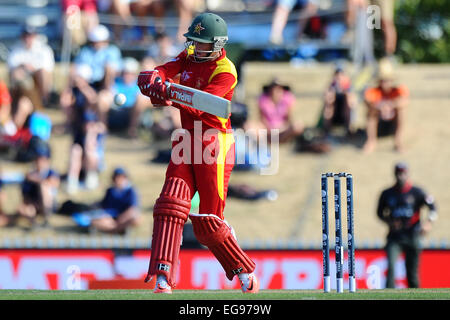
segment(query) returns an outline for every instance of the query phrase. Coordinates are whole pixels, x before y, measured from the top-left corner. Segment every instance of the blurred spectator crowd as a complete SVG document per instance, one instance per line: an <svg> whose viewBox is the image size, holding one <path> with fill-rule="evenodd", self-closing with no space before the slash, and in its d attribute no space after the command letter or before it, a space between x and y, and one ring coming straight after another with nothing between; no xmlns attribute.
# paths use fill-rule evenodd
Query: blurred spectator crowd
<svg viewBox="0 0 450 320"><path fill-rule="evenodd" d="M139 92L136 81L140 70L150 70L176 56L183 48L183 35L195 14L205 9L205 2L197 0L178 0L171 2L158 0L61 0L64 35L70 39L70 58L66 82L61 91L55 90L54 76L57 55L36 27L26 23L22 27L20 39L10 48L6 63L8 77L0 79L0 146L2 153L14 161L30 163L29 171L22 177L9 177L10 182L20 184L22 201L14 214L3 212L1 203L5 201L2 189L7 182L6 173L0 181L0 226L14 226L18 219L27 219L32 227L47 226L51 214L60 211L71 215L77 225L96 231L124 234L129 227L140 222L138 191L132 184L126 168L120 167L114 169L110 186L96 204L81 204L68 201L63 204L57 204L57 193L62 189L68 195L75 195L80 189L91 190L99 189L99 175L105 168L105 142L109 133L122 135L130 139L139 138L139 128L144 127L151 132L154 140L168 140L173 129L180 127L179 113L175 108L151 109L151 102ZM280 129L279 143L294 143L296 151L325 153L331 150L329 141L335 126L344 126L345 138L352 139L358 134L352 114L359 94L367 106L367 129L363 152L374 152L378 136L388 134L395 135L395 148L399 151L403 150L402 133L408 89L395 83L391 60L395 50L395 32L391 30L391 15L381 20L386 26L386 57L375 71L370 43L361 49L361 63L373 68L368 71L363 69L362 73L378 74L379 84L370 89L358 84L364 91L357 89L346 71L339 65L331 76L330 83L323 95L323 110L316 125L308 125L292 118L296 97L292 90L279 77L262 87L258 101L259 121L247 122L248 108L242 101L233 101L232 124L234 128ZM283 30L293 9L300 13L299 34L320 34L321 20L316 17L321 0L289 1L280 0L271 4L273 11L270 36L267 46L283 44ZM267 199L276 201L277 195L274 190L259 190L247 185L230 185L229 196L250 200ZM146 46L145 54L140 57L125 55L119 45L123 39L130 37L130 29L137 34L137 41ZM358 12L364 11L369 2L350 0L346 2L348 15L345 22L351 32L357 22ZM70 150L50 150L50 138L55 133L71 135ZM66 172L57 172L52 166L52 155L56 152L65 152L70 156ZM177 13L178 29L175 35L169 35L163 21L169 9ZM48 108L56 108L64 114L64 125L58 129L47 114ZM114 103L114 95L122 92L126 97L126 104L119 106ZM169 154L162 150L155 161L168 161ZM99 15L111 18L111 24L100 23ZM141 23L144 19L152 19L152 29ZM244 164L236 169L253 170L252 165ZM157 122L153 113L158 113Z"/></svg>

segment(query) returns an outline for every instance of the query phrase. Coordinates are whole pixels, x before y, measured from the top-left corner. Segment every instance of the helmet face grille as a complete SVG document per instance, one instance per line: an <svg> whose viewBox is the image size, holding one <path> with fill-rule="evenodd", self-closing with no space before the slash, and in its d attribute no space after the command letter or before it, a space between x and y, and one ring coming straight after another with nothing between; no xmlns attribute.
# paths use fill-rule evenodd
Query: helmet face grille
<svg viewBox="0 0 450 320"><path fill-rule="evenodd" d="M218 56L212 56L210 55L214 52L220 52L223 47L223 45L215 45L219 42L217 41L215 42L211 49L213 50L201 50L197 49L196 42L196 41L189 39L185 42L185 44L184 45L187 51L188 55L190 55L195 62L204 62L212 60L216 58ZM205 56L201 55L201 56L198 54L208 54Z"/></svg>
<svg viewBox="0 0 450 320"><path fill-rule="evenodd" d="M228 37L215 37L214 42L214 46L213 51L219 51L223 49L228 40Z"/></svg>

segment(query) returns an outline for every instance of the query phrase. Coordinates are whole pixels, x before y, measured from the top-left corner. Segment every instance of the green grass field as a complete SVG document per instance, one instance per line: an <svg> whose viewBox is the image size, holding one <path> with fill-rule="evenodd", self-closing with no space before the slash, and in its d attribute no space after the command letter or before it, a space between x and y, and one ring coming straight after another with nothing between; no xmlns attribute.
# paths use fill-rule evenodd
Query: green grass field
<svg viewBox="0 0 450 320"><path fill-rule="evenodd" d="M175 290L172 295L153 294L151 290L85 290L75 291L69 290L65 291L59 290L0 290L0 300L416 300L450 300L450 288L442 288L438 289L394 289L372 290L359 290L355 293L346 292L339 294L334 292L328 293L324 293L320 290L261 290L259 294L253 295L246 295L237 290Z"/></svg>

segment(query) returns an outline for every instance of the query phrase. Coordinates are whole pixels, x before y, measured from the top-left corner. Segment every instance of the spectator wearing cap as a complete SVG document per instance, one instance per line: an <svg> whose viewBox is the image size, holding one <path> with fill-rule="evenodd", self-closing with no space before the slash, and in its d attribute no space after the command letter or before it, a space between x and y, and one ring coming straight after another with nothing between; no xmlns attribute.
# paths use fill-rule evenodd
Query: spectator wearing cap
<svg viewBox="0 0 450 320"><path fill-rule="evenodd" d="M103 161L103 149L106 131L106 127L100 119L100 114L98 110L98 94L95 89L88 83L92 76L92 68L87 64L79 64L74 66L71 82L71 86L61 95L61 104L66 112L66 125L73 137L73 142L70 149L69 161L69 165L66 182L66 193L71 194L78 193L80 181L83 181L86 188L90 190L97 188L99 180L98 174L102 167Z"/></svg>
<svg viewBox="0 0 450 320"><path fill-rule="evenodd" d="M88 38L89 44L81 49L79 53L74 60L74 64L78 65L82 64L87 65L91 68L92 72L89 82L92 87L98 91L111 88L114 82L114 78L117 76L121 69L122 62L120 49L115 45L110 43L110 33L107 27L103 25L98 25L88 33Z"/></svg>
<svg viewBox="0 0 450 320"><path fill-rule="evenodd" d="M109 42L110 34L109 30L103 25L98 25L88 33L89 44L83 47L75 58L70 77L69 86L61 95L61 107L65 110L66 114L70 116L70 108L73 104L75 98L72 92L73 87L84 87L85 91L89 91L89 103L94 106L97 110L101 121L106 125L107 110L99 109L104 105L98 102L107 99L103 96L108 96L111 89L114 83L114 79L119 75L122 67L122 59L120 49Z"/></svg>
<svg viewBox="0 0 450 320"><path fill-rule="evenodd" d="M50 147L44 145L36 149L36 157L33 164L34 168L26 174L25 178L21 186L22 198L22 202L19 206L15 219L23 217L30 221L32 228L38 225L40 218L43 225L47 225L49 216L54 212L57 206L57 194L60 181L59 174L51 166L51 158Z"/></svg>
<svg viewBox="0 0 450 320"><path fill-rule="evenodd" d="M437 219L437 211L435 201L433 197L421 188L413 184L410 179L408 166L404 161L396 164L394 169L395 183L392 187L383 190L378 200L377 215L380 220L388 225L388 231L386 245L385 249L388 262L388 268L386 280L386 288L396 288L395 267L399 256L402 251L405 255L405 261L407 281L410 288L417 288L420 286L418 274L419 263L421 248L421 238L431 231L432 225ZM421 208L425 206L428 207L428 216L425 220L421 215Z"/></svg>
<svg viewBox="0 0 450 320"><path fill-rule="evenodd" d="M71 74L69 86L61 92L60 103L62 109L66 116L66 130L71 131L76 131L80 113L87 109L97 112L97 107L98 95L95 89L88 84L92 76L92 68L87 64L79 64L74 66Z"/></svg>
<svg viewBox="0 0 450 320"><path fill-rule="evenodd" d="M103 110L108 110L108 120L107 122L109 131L120 131L127 130L130 137L137 137L137 131L138 121L141 114L146 108L151 106L150 101L145 96L141 95L139 89L136 84L140 68L139 62L135 59L131 57L127 57L123 59L121 76L115 79L115 82L108 94L103 95L101 100L98 103L103 105L99 108ZM119 106L114 103L114 96L119 93L124 94L126 98L126 102L122 105Z"/></svg>
<svg viewBox="0 0 450 320"><path fill-rule="evenodd" d="M36 29L28 25L23 28L20 40L14 45L8 57L7 64L8 64L13 102L14 105L22 95L26 95L32 102L35 108L41 108L47 104L50 92L52 88L52 80L55 63L53 50L51 48L38 33Z"/></svg>
<svg viewBox="0 0 450 320"><path fill-rule="evenodd" d="M263 91L258 100L258 106L260 115L260 119L265 129L270 130L274 129L279 131L279 142L281 143L290 141L301 134L305 128L301 122L295 122L292 116L292 111L296 103L296 99L290 90L290 87L281 83L278 79L273 79L271 82L263 87Z"/></svg>
<svg viewBox="0 0 450 320"><path fill-rule="evenodd" d="M366 153L370 153L375 150L378 137L390 136L393 135L394 139L395 150L400 152L403 151L403 137L405 122L405 114L408 103L407 99L409 94L408 88L404 85L395 84L394 73L392 65L387 59L380 60L378 75L378 86L367 89L364 95L365 101L368 108L367 119L367 139L362 151Z"/></svg>
<svg viewBox="0 0 450 320"><path fill-rule="evenodd" d="M109 233L124 234L129 227L138 225L140 218L139 202L138 195L134 187L129 180L128 175L125 169L120 166L113 171L112 178L112 186L108 188L100 204L103 214L96 216L92 221L92 225L96 230Z"/></svg>

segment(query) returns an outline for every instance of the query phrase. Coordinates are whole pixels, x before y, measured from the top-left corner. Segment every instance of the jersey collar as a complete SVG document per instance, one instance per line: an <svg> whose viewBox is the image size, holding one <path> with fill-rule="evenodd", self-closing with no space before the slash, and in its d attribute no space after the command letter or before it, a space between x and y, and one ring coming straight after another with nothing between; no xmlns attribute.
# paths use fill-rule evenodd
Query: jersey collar
<svg viewBox="0 0 450 320"><path fill-rule="evenodd" d="M410 191L412 187L412 183L409 181L407 181L404 185L403 187L398 187L400 186L396 185L396 189L400 191L400 193L406 193Z"/></svg>

